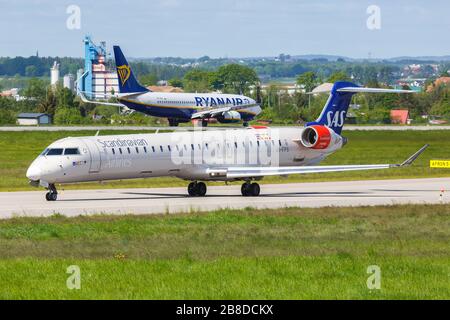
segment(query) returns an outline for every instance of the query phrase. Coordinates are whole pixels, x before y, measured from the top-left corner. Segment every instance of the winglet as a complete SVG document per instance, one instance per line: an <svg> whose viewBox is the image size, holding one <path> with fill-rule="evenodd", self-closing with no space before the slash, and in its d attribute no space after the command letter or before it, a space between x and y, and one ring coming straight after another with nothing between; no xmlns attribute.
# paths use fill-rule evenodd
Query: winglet
<svg viewBox="0 0 450 320"><path fill-rule="evenodd" d="M428 148L429 144L426 144L402 163L401 164L393 165L397 167L402 167L411 165L424 151Z"/></svg>

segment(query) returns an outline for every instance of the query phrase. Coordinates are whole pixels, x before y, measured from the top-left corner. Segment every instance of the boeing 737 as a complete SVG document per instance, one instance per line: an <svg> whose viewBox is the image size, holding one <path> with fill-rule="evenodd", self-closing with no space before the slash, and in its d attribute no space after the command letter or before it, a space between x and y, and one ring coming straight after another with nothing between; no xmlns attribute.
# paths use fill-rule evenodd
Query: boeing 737
<svg viewBox="0 0 450 320"><path fill-rule="evenodd" d="M53 143L36 158L29 168L26 174L32 185L45 187L48 191L45 198L49 201L55 201L58 195L56 185L61 184L95 181L171 176L190 181L187 192L191 196L205 196L207 191L205 181L243 181L242 196L258 196L261 188L256 181L268 176L362 170L372 170L403 167L409 165L426 149L427 144L401 164L377 164L317 166L321 161L344 146L348 141L341 133L352 96L360 92L374 92L409 93L413 91L403 90L379 89L363 88L348 82L336 82L333 87L326 105L317 120L302 127L279 128L257 127L240 128L228 130L195 130L191 132L179 132L66 138Z"/></svg>
<svg viewBox="0 0 450 320"><path fill-rule="evenodd" d="M117 73L119 81L119 93L117 96L118 104L112 103L105 103L88 100L81 92L81 97L84 102L90 103L120 106L125 106L131 109L153 116L167 118L171 126L176 126L180 123L195 120L200 120L203 126L207 125L206 119L214 118L221 123L234 123L243 121L245 125L261 112L260 104L253 99L242 95L211 93L170 93L152 92L137 81L129 64L118 46L114 46L114 51Z"/></svg>

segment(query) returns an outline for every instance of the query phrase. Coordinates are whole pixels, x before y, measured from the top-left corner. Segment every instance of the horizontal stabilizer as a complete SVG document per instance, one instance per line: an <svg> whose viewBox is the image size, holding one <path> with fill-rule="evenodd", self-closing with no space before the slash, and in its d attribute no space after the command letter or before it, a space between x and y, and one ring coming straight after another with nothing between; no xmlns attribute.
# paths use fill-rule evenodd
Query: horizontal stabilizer
<svg viewBox="0 0 450 320"><path fill-rule="evenodd" d="M345 87L343 88L337 89L337 92L342 92L363 93L416 93L416 91L411 90L395 89L375 88L354 87Z"/></svg>

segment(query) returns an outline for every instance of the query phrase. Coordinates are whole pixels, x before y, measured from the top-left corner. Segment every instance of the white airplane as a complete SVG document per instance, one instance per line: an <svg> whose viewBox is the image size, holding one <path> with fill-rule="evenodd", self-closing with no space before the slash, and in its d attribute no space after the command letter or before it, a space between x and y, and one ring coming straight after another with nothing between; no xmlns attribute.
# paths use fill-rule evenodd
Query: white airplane
<svg viewBox="0 0 450 320"><path fill-rule="evenodd" d="M193 120L200 120L203 127L207 125L207 119L214 118L221 123L234 123L243 121L245 126L250 121L262 111L258 102L251 98L242 95L209 93L169 93L153 92L138 83L128 63L119 46L114 46L114 52L117 72L119 80L119 93L116 97L119 103L108 103L89 100L85 97L84 93L80 93L81 99L87 103L126 107L152 116L159 117L168 118L170 126L178 126L179 123L186 122Z"/></svg>
<svg viewBox="0 0 450 320"><path fill-rule="evenodd" d="M336 82L332 90L330 96L319 118L303 127L278 128L258 127L241 128L226 130L196 130L189 132L158 133L66 138L52 143L31 165L26 174L32 185L44 187L49 190L45 197L49 201L55 201L57 197L57 184L169 176L177 177L191 182L188 187L188 195L193 196L205 196L207 188L203 181L244 181L241 191L243 196L259 196L261 187L255 182L266 176L284 176L295 174L394 168L410 165L428 146L427 144L401 164L344 165L316 166L319 162L343 147L348 140L340 135L352 95L359 92L382 92L409 93L413 91L363 88L347 82Z"/></svg>

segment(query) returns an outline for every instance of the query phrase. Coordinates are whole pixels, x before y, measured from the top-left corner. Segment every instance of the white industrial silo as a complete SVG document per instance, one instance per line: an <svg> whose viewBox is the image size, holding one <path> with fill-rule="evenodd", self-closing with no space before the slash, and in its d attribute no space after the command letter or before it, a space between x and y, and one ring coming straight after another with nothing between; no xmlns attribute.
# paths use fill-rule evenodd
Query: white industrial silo
<svg viewBox="0 0 450 320"><path fill-rule="evenodd" d="M51 69L51 85L55 86L58 83L60 74L59 71L59 65L55 60L53 67Z"/></svg>
<svg viewBox="0 0 450 320"><path fill-rule="evenodd" d="M72 74L68 74L64 76L63 81L63 87L68 89L72 91L74 91L74 76Z"/></svg>

